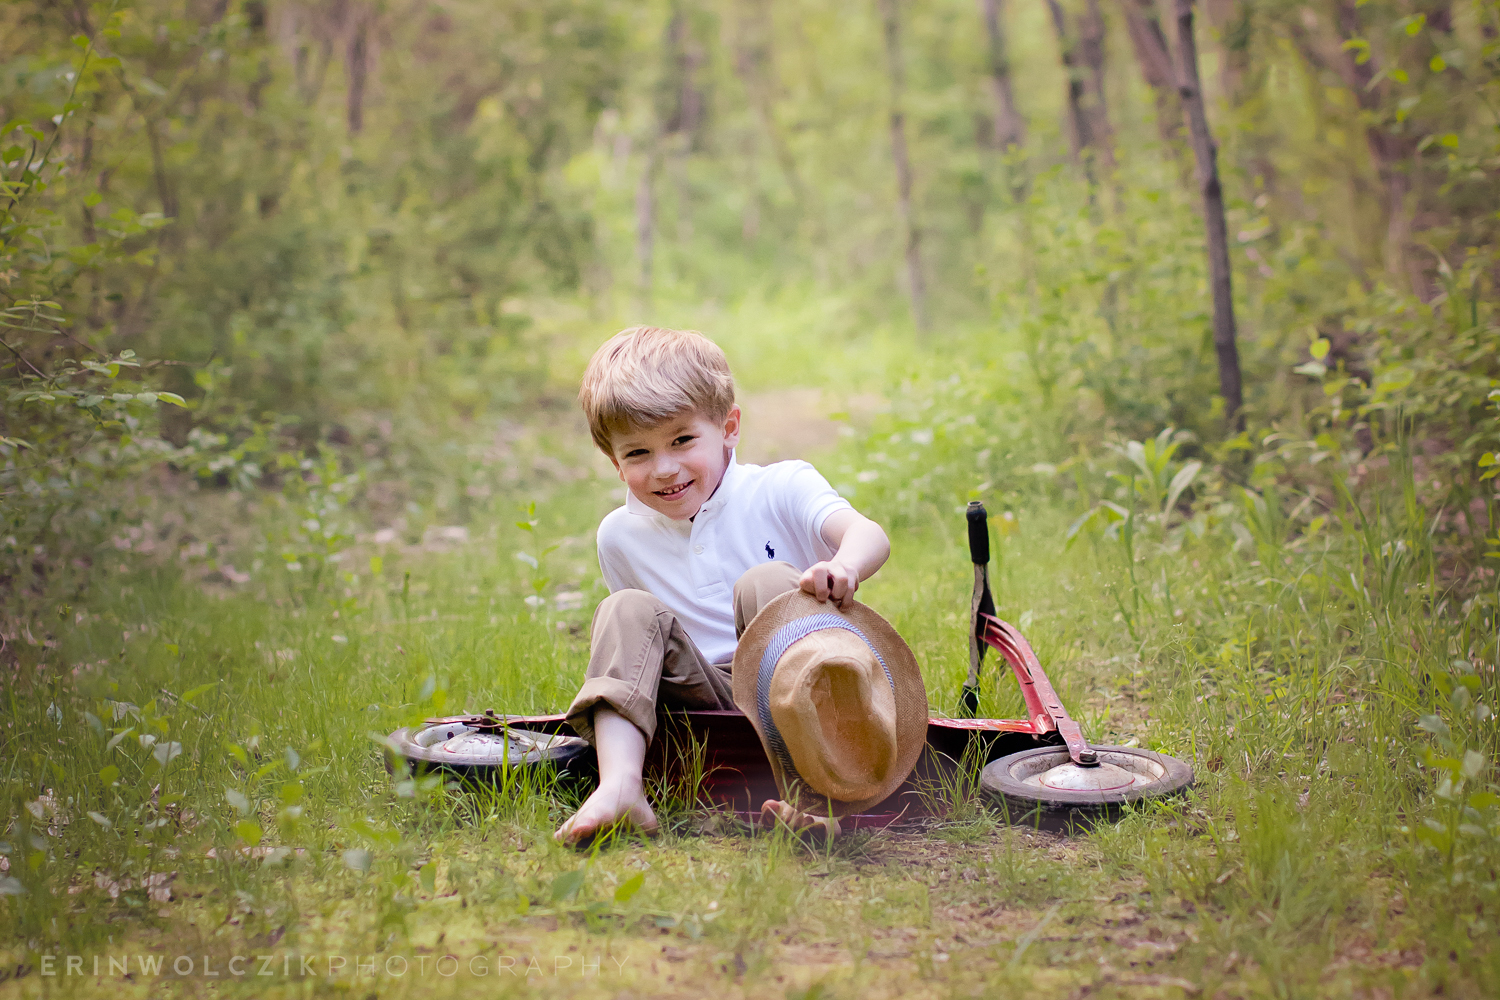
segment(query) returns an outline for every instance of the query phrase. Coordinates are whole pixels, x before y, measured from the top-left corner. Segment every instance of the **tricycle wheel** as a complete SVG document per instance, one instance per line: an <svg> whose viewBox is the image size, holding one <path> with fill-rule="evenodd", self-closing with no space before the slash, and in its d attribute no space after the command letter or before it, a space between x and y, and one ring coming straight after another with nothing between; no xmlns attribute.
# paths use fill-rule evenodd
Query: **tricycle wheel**
<svg viewBox="0 0 1500 1000"><path fill-rule="evenodd" d="M1095 746L1100 764L1087 768L1072 762L1066 747L1042 747L1001 758L986 765L981 775L981 789L1014 819L1048 813L1074 812L1083 815L1114 817L1125 805L1184 793L1193 784L1193 771L1186 762L1153 751L1128 747Z"/></svg>
<svg viewBox="0 0 1500 1000"><path fill-rule="evenodd" d="M499 729L472 727L458 719L431 721L427 724L396 730L389 738L396 751L413 766L421 770L441 768L479 777L509 769L553 768L576 775L593 767L593 748L579 737L507 727Z"/></svg>

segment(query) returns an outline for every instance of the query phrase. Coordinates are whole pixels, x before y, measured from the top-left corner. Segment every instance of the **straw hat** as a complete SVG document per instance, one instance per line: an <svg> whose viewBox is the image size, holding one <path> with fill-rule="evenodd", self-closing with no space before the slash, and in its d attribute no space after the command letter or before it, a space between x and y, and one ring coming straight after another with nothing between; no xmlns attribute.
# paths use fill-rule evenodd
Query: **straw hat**
<svg viewBox="0 0 1500 1000"><path fill-rule="evenodd" d="M925 689L915 656L890 624L874 611L856 602L846 612L799 590L779 595L758 613L738 642L732 669L734 703L748 716L761 739L784 798L806 813L837 816L860 812L887 799L910 774L925 744L928 718Z"/></svg>

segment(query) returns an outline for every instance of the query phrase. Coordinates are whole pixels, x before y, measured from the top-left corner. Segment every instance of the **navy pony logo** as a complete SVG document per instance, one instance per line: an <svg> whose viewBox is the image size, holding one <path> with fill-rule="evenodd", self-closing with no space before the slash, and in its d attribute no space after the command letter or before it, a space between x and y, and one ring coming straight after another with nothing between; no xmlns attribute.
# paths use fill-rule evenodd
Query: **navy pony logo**
<svg viewBox="0 0 1500 1000"><path fill-rule="evenodd" d="M769 541L765 544L765 550L769 559L775 559L775 551L772 547Z"/></svg>

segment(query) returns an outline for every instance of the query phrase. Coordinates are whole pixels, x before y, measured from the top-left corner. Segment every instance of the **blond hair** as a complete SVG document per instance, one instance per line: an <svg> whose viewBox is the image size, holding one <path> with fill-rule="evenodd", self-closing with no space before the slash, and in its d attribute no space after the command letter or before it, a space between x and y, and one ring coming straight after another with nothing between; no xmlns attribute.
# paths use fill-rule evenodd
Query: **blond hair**
<svg viewBox="0 0 1500 1000"><path fill-rule="evenodd" d="M594 353L584 373L579 396L594 442L607 455L611 455L611 433L626 428L650 427L684 411L697 411L718 422L724 419L734 403L734 384L724 351L699 332L650 327L632 327L615 334Z"/></svg>

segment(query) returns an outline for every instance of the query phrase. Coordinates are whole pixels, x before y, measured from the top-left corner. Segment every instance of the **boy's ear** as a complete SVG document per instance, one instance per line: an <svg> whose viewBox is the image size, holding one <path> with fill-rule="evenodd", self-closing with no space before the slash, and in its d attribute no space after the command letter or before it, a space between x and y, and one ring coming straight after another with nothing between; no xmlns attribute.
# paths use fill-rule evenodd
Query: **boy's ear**
<svg viewBox="0 0 1500 1000"><path fill-rule="evenodd" d="M725 445L730 448L736 447L740 436L741 408L735 403L730 408L725 418L724 425L724 437Z"/></svg>

